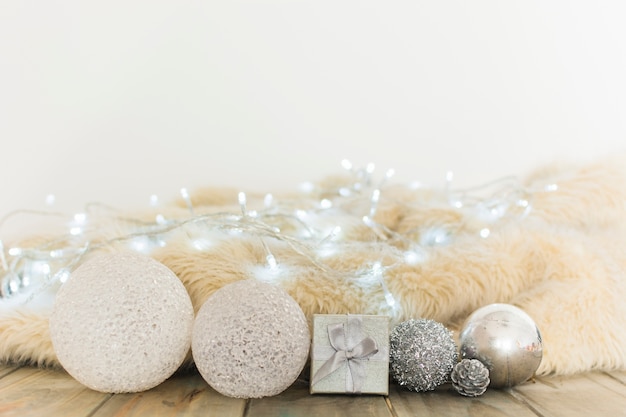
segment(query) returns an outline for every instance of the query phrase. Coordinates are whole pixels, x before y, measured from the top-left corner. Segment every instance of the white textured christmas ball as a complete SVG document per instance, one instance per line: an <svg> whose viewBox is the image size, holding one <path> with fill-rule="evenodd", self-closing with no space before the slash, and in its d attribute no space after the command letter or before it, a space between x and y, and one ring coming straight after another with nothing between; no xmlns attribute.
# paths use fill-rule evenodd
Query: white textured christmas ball
<svg viewBox="0 0 626 417"><path fill-rule="evenodd" d="M53 346L60 363L71 376L88 387L98 391L115 393L144 391L158 385L174 373L183 361L190 348L193 319L193 308L187 291L174 273L162 264L146 256L131 252L106 255L87 261L76 269L58 292L50 321L50 330Z"/></svg>
<svg viewBox="0 0 626 417"><path fill-rule="evenodd" d="M270 284L250 279L227 284L209 297L198 313L193 329L192 350L194 360L199 371L208 384L223 395L240 398L258 398L280 394L294 382L306 364L310 345L310 334L306 319L299 305L283 289Z"/></svg>

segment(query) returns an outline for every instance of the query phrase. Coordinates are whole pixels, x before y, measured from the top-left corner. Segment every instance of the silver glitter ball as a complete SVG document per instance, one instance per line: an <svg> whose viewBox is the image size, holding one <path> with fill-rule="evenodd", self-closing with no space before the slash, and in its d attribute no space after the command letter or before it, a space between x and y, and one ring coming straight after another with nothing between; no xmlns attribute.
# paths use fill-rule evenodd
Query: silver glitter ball
<svg viewBox="0 0 626 417"><path fill-rule="evenodd" d="M461 357L465 359L478 359L489 369L491 382L489 386L493 388L511 387L528 380L538 368L542 358L542 339L538 328L535 323L527 313L517 307L507 304L491 304L477 310L469 316L462 328L459 339Z"/></svg>
<svg viewBox="0 0 626 417"><path fill-rule="evenodd" d="M392 377L399 385L404 386L410 390L419 392L430 391L447 382L454 365L457 361L457 349L452 336L452 332L436 321L425 319L412 319L401 323L394 328L390 336L390 373Z"/></svg>

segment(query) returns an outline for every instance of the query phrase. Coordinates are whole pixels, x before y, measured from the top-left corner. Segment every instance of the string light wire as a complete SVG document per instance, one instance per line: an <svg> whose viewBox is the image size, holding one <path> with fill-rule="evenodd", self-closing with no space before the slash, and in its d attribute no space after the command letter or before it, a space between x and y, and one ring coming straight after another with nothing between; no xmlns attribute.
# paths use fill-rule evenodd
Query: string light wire
<svg viewBox="0 0 626 417"><path fill-rule="evenodd" d="M266 194L263 200L265 206L259 211L248 209L248 199L244 192L237 193L240 215L227 211L197 214L187 190L183 188L180 193L189 211L188 217L167 219L159 213L153 221L130 217L107 205L100 203L87 203L85 211L72 216L68 233L32 247L13 246L6 248L0 238L0 263L4 272L0 277L0 301L21 292L29 295L28 302L38 294L64 282L72 271L90 253L122 244L150 253L155 248L166 246L173 233L182 231L192 246L199 250L210 250L210 235L217 233L259 237L265 256L265 265L271 271L278 271L280 264L267 241L282 242L308 264L337 279L359 279L369 274L375 278L374 282L381 287L386 303L395 311L398 307L397 301L386 285L384 276L386 272L401 265L415 265L426 258L429 247L449 243L456 233L433 225L422 234L422 239L415 240L412 230L401 233L375 221L379 206L384 199L384 191L394 171L389 169L377 184L373 178L375 164L369 164L363 169L355 169L351 162L344 160L342 166L353 178L353 184L319 192L324 196L313 205L294 208L292 203L283 205L271 194ZM476 236L485 239L492 234L495 223L511 218L523 218L530 212L532 192L523 188L513 177L506 177L475 187L458 190L452 188L453 173L448 172L444 191L449 209L461 212L470 220L462 220L459 230L478 219L482 225L476 232ZM379 261L365 268L365 275L336 270L328 266L323 255L346 253L357 246L362 250L381 250L382 244L395 259L383 267ZM359 243L342 237L344 227L341 218L361 219L360 223L370 230L377 239ZM68 218L63 213L28 210L15 210L0 220L0 228L18 214L27 214ZM329 219L337 223L328 232L323 232L318 223ZM363 200L370 202L366 213L358 212L353 203ZM154 194L150 199L152 208L157 206L158 199ZM543 191L555 192L559 187L555 185ZM30 270L39 271L40 277L30 275ZM116 225L108 230L105 224ZM314 186L306 192L313 193ZM194 232L188 232L192 225Z"/></svg>

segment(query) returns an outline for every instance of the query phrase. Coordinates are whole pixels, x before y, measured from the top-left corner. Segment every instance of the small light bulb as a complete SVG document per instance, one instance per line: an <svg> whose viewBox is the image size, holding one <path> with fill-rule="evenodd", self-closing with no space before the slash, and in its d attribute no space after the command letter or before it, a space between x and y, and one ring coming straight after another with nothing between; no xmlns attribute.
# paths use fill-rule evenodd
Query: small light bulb
<svg viewBox="0 0 626 417"><path fill-rule="evenodd" d="M309 194L312 193L315 188L314 184L311 182L304 182L300 184L298 188L299 188L301 192Z"/></svg>
<svg viewBox="0 0 626 417"><path fill-rule="evenodd" d="M18 292L21 284L20 280L17 276L13 276L9 281L8 285L10 294L14 294Z"/></svg>
<svg viewBox="0 0 626 417"><path fill-rule="evenodd" d="M69 233L73 236L77 236L82 234L83 232L83 227L86 222L87 215L84 213L76 213L73 218L73 221L70 228Z"/></svg>
<svg viewBox="0 0 626 417"><path fill-rule="evenodd" d="M242 213L245 215L247 214L246 203L247 205L247 198L245 193L243 192L239 192L238 195L238 202L241 208Z"/></svg>
<svg viewBox="0 0 626 417"><path fill-rule="evenodd" d="M408 251L404 253L404 258L405 262L409 265L414 265L419 263L424 260L424 256L417 253L418 252L412 251Z"/></svg>
<svg viewBox="0 0 626 417"><path fill-rule="evenodd" d="M74 216L74 222L77 224L84 224L86 221L86 217L87 217L85 213L76 213Z"/></svg>
<svg viewBox="0 0 626 417"><path fill-rule="evenodd" d="M49 275L51 271L51 268L49 264L44 262L38 262L34 267L34 269L38 269L41 273L45 275Z"/></svg>
<svg viewBox="0 0 626 417"><path fill-rule="evenodd" d="M295 213L296 217L301 221L305 221L307 219L308 215L306 211L301 209L297 209Z"/></svg>
<svg viewBox="0 0 626 417"><path fill-rule="evenodd" d="M390 307L394 307L396 303L395 299L391 293L390 292L386 292L385 297L385 299L387 303Z"/></svg>
<svg viewBox="0 0 626 417"><path fill-rule="evenodd" d="M186 188L181 188L180 193L183 199L186 203L189 210L193 215L193 211L194 212L192 203L189 192L188 191Z"/></svg>
<svg viewBox="0 0 626 417"><path fill-rule="evenodd" d="M278 266L275 258L272 254L268 254L266 257L266 260L270 270L276 270Z"/></svg>
<svg viewBox="0 0 626 417"><path fill-rule="evenodd" d="M338 236L342 231L342 230L341 226L335 226L331 231L329 236L330 236L331 240L332 239Z"/></svg>
<svg viewBox="0 0 626 417"><path fill-rule="evenodd" d="M206 238L197 238L192 241L192 245L195 249L199 251L203 251L206 250L212 246L212 244L210 240Z"/></svg>
<svg viewBox="0 0 626 417"><path fill-rule="evenodd" d="M131 249L137 252L147 254L150 252L150 242L148 237L146 236L138 236L134 238L129 242Z"/></svg>
<svg viewBox="0 0 626 417"><path fill-rule="evenodd" d="M78 227L71 227L69 233L73 236L77 236L82 234L83 230L82 228Z"/></svg>
<svg viewBox="0 0 626 417"><path fill-rule="evenodd" d="M240 228L238 228L234 227L236 228L231 228L228 230L228 234L232 236L239 236L243 235L243 230Z"/></svg>
<svg viewBox="0 0 626 417"><path fill-rule="evenodd" d="M70 275L70 271L66 268L64 268L55 273L53 280L57 280L61 283L64 283L69 279Z"/></svg>
<svg viewBox="0 0 626 417"><path fill-rule="evenodd" d="M450 234L445 228L434 227L424 231L420 239L420 243L424 246L434 246L446 244L450 241Z"/></svg>
<svg viewBox="0 0 626 417"><path fill-rule="evenodd" d="M424 185L419 181L415 180L416 181L412 181L409 185L409 189L413 190L417 190L423 188Z"/></svg>
<svg viewBox="0 0 626 417"><path fill-rule="evenodd" d="M333 202L328 199L322 199L320 202L320 207L323 209L327 209L331 208L333 204L331 203Z"/></svg>
<svg viewBox="0 0 626 417"><path fill-rule="evenodd" d="M380 198L380 191L379 189L375 189L372 194L371 201L373 203L378 203L378 202Z"/></svg>
<svg viewBox="0 0 626 417"><path fill-rule="evenodd" d="M490 229L486 228L483 228L480 232L480 236L483 238L487 238L490 234Z"/></svg>

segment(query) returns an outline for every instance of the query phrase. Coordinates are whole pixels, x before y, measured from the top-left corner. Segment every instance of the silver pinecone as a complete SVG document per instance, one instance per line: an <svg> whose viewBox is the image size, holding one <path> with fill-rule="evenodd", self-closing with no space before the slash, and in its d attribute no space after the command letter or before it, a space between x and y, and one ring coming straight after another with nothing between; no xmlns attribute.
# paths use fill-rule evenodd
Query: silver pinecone
<svg viewBox="0 0 626 417"><path fill-rule="evenodd" d="M489 370L485 367L483 363L476 359L464 359L455 365L451 374L452 385L459 394L470 397L474 397L482 395L486 390L490 382L489 375Z"/></svg>

